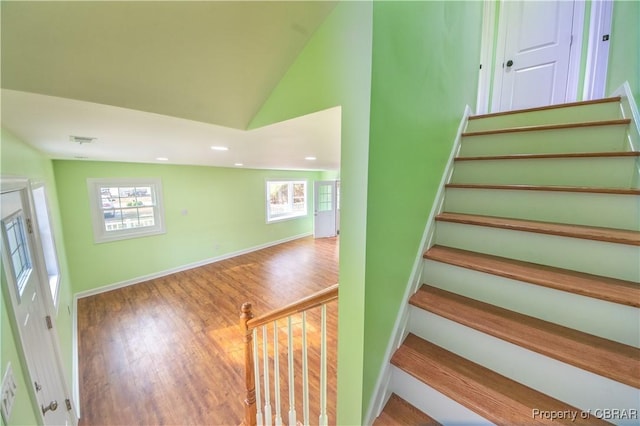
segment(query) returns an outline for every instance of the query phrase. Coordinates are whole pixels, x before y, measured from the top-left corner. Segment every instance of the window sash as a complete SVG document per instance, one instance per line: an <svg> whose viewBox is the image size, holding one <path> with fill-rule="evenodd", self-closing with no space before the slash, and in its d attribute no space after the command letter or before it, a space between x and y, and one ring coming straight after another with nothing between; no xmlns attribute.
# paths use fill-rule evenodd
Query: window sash
<svg viewBox="0 0 640 426"><path fill-rule="evenodd" d="M160 179L88 179L94 226L94 239L97 243L157 234L165 233L163 216L161 184Z"/></svg>
<svg viewBox="0 0 640 426"><path fill-rule="evenodd" d="M282 220L302 217L307 215L307 181L295 180L268 180L266 183L266 201L267 223Z"/></svg>

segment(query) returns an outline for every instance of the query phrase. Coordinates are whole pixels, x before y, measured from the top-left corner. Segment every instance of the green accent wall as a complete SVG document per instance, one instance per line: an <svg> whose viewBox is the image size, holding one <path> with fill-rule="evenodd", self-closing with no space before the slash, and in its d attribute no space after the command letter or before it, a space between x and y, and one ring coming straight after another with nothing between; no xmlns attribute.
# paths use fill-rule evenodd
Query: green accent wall
<svg viewBox="0 0 640 426"><path fill-rule="evenodd" d="M131 281L144 277L301 235L313 233L313 215L266 224L266 212L265 186L267 179L306 179L308 183L308 211L313 212L312 193L313 181L320 179L320 172L281 171L193 166L59 160L53 160L63 223L66 230L65 241L75 293L92 290L108 285ZM158 177L162 180L166 230L165 234L94 244L87 182L87 178L131 178Z"/></svg>
<svg viewBox="0 0 640 426"><path fill-rule="evenodd" d="M59 308L56 318L56 324L67 383L71 392L72 350L72 296L67 258L63 243L63 230L60 219L55 182L51 161L44 155L22 141L8 130L2 128L0 149L1 157L0 171L3 177L19 177L28 178L33 182L41 182L45 185L51 217L51 224L56 245L60 270ZM18 390L15 410L12 414L9 424L35 424L37 405L32 405L27 389L28 377L23 367L18 337L12 330L13 319L8 310L8 295L0 295L3 300L0 304L1 314L1 341L0 376L4 376L7 362L11 362L17 382ZM6 280L3 269L2 274L3 293L6 286Z"/></svg>
<svg viewBox="0 0 640 426"><path fill-rule="evenodd" d="M640 102L640 1L625 1L615 0L613 6L613 14L609 56L609 65L607 75L606 95L609 95L618 88L626 81L628 81L636 102Z"/></svg>
<svg viewBox="0 0 640 426"><path fill-rule="evenodd" d="M317 31L252 121L251 127L256 127L340 105L342 109L341 146L341 206L339 334L338 361L338 425L362 425L361 409L364 404L362 397L362 377L364 357L363 347L364 331L364 278L367 208L367 184L372 26L372 2L341 2Z"/></svg>
<svg viewBox="0 0 640 426"><path fill-rule="evenodd" d="M374 2L372 87L371 102L371 133L369 149L365 323L364 402L370 401L392 330L415 261L419 254L420 242L466 105L474 106L476 101L482 15L482 2Z"/></svg>
<svg viewBox="0 0 640 426"><path fill-rule="evenodd" d="M338 104L342 106L342 156L341 169L342 205L340 262L341 272L338 374L338 424L361 424L369 404L395 320L433 200L465 105L474 105L477 88L477 70L480 46L482 4L478 2L373 2L375 3L341 3L317 33L253 121L252 126L263 125ZM358 34L363 50L353 43L355 26L372 27L370 48L364 34ZM366 85L366 72L371 72L370 110L362 102L368 98L366 93L358 94L355 89ZM352 12L372 6L373 20L370 24L362 15ZM356 140L349 133L369 121L370 134L361 129Z"/></svg>

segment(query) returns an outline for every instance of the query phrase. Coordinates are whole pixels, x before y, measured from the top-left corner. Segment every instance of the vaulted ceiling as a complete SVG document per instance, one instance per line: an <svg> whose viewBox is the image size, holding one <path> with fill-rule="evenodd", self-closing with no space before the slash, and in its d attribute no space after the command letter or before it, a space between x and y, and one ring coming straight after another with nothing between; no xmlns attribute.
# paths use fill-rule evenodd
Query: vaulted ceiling
<svg viewBox="0 0 640 426"><path fill-rule="evenodd" d="M189 122L201 129L203 125L211 132L205 138L213 143L219 129L227 139L236 130L247 140L247 126L314 33L337 4L332 1L118 1L47 1L41 2L3 1L1 6L2 66L2 104L2 125L55 158L94 157L70 151L69 138L76 112L102 108L103 112L84 120L83 132L90 132L89 120L101 121L105 108L117 108L127 124L144 126L135 130L138 144L161 137L152 127L147 128L141 113L160 115L183 126L184 136L189 137ZM33 129L28 126L43 126L49 121L59 123L69 121L69 128L52 131L48 142L42 139L48 128ZM140 145L141 154L148 150L147 157L169 155L153 152L154 144ZM333 168L300 164L282 165L273 168ZM61 114L68 109L67 116L55 118L49 108ZM97 159L121 160L115 151L112 156ZM125 130L118 136L121 141L128 138ZM107 120L99 125L105 127L115 124ZM314 147L309 147L306 155L313 155ZM250 160L234 159L250 166ZM128 157L128 162L146 160ZM75 109L69 107L71 100L76 101ZM54 147L62 143L66 151ZM269 144L261 134L261 143ZM100 140L100 135L81 134L96 137ZM96 132L105 132L96 126Z"/></svg>

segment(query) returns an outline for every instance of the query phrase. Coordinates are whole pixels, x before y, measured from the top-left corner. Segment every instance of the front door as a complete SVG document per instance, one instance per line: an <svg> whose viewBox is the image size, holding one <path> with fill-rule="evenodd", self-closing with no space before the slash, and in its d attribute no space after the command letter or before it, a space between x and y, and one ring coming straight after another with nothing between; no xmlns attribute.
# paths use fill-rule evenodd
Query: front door
<svg viewBox="0 0 640 426"><path fill-rule="evenodd" d="M572 41L572 31L574 8L574 1L557 0L555 1L506 1L501 3L503 8L500 19L498 40L504 47L499 45L496 57L493 112L542 106L566 102Z"/></svg>
<svg viewBox="0 0 640 426"><path fill-rule="evenodd" d="M8 294L27 367L31 389L37 400L39 412L45 425L73 425L77 423L73 410L67 410L67 401L71 400L67 392L55 343L56 336L52 320L47 314L43 292L41 262L38 258L33 231L37 232L31 214L28 187L3 193L1 197L2 261L6 279L3 279L4 291Z"/></svg>
<svg viewBox="0 0 640 426"><path fill-rule="evenodd" d="M314 238L335 237L337 234L337 181L316 181L314 185Z"/></svg>

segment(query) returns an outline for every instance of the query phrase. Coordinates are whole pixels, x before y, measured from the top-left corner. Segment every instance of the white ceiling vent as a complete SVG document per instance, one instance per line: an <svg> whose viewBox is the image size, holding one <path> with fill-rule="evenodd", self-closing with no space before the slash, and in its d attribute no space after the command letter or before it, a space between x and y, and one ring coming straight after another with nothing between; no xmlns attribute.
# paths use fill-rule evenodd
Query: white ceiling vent
<svg viewBox="0 0 640 426"><path fill-rule="evenodd" d="M82 144L94 143L93 142L97 139L94 137L76 136L72 135L70 137L70 141L73 142L83 145Z"/></svg>

